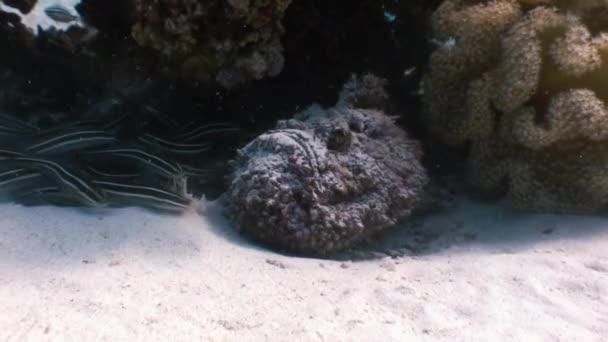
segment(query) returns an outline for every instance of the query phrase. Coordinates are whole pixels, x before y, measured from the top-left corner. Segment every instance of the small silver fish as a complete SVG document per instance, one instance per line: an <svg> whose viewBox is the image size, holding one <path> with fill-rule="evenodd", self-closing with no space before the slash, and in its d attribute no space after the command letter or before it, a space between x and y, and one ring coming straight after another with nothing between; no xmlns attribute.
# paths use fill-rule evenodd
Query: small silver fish
<svg viewBox="0 0 608 342"><path fill-rule="evenodd" d="M68 9L63 6L59 5L52 5L45 8L44 12L47 16L55 21L63 23L68 23L79 20L79 16L72 14Z"/></svg>
<svg viewBox="0 0 608 342"><path fill-rule="evenodd" d="M413 75L416 71L416 66L413 66L405 70L404 71L403 73L404 77L409 77Z"/></svg>

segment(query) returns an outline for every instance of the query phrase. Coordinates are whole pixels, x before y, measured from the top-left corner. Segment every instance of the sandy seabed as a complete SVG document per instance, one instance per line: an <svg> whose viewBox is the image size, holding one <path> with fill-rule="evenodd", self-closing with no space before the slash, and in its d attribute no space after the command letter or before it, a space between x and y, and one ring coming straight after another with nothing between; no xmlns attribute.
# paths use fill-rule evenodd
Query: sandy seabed
<svg viewBox="0 0 608 342"><path fill-rule="evenodd" d="M238 235L221 215L221 206L211 203L206 216L190 213L180 217L165 216L136 208L97 212L51 207L27 208L9 204L0 204L0 340L15 341L101 340L112 341L454 341L608 341L608 217L597 217L519 214L497 206L462 200L455 207L407 225L352 253L355 260L324 260L283 255L261 248Z"/></svg>

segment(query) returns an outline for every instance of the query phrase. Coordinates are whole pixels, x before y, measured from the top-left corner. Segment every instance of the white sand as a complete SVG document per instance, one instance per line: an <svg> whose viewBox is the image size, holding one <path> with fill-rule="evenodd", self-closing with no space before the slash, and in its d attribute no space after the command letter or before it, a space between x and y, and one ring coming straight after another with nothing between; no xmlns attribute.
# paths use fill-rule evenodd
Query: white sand
<svg viewBox="0 0 608 342"><path fill-rule="evenodd" d="M414 255L354 262L319 260L284 256L259 248L234 233L214 208L206 219L193 214L182 217L167 217L137 209L117 210L102 214L48 207L30 208L0 204L0 340L17 341L71 340L78 341L100 340L241 341L417 341L421 340L466 341L608 341L608 218L514 214L497 207L464 202L444 214L432 216L408 230L396 231L390 240L370 246L382 250L420 251Z"/></svg>

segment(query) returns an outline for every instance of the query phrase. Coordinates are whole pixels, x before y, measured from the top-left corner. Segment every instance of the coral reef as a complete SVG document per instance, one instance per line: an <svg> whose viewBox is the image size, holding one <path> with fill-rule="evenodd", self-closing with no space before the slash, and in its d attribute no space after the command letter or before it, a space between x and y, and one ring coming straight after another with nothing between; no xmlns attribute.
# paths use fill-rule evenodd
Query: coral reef
<svg viewBox="0 0 608 342"><path fill-rule="evenodd" d="M434 138L454 147L469 147L468 164L468 177L471 184L486 193L503 193L514 206L532 210L585 213L604 209L608 203L608 148L608 115L605 102L608 98L608 4L603 1L537 1L507 0L489 1L445 0L432 16L434 41L438 46L431 57L429 71L424 79L425 124Z"/></svg>
<svg viewBox="0 0 608 342"><path fill-rule="evenodd" d="M199 81L216 81L225 88L232 88L245 82L279 74L284 64L283 50L280 40L283 30L281 20L291 0L202 1L198 0L160 1L136 0L118 4L109 5L97 0L39 0L35 2L0 1L0 27L8 21L9 32L14 35L17 29L24 29L35 36L42 32L55 44L72 53L79 51L82 45L88 45L93 38L111 39L114 45L99 44L87 52L95 57L101 52L114 57L105 64L115 63L116 55L99 49L108 48L133 50L137 47L146 51L145 58L162 61L162 68L165 74L175 78ZM116 33L116 27L122 29L126 20L129 24L126 32ZM149 49L158 51L157 56L149 53Z"/></svg>
<svg viewBox="0 0 608 342"><path fill-rule="evenodd" d="M207 80L213 77L224 87L230 88L249 80L254 80L276 75L283 69L283 58L280 37L283 31L281 20L291 0L254 0L208 1L192 0L162 1L135 0L135 8L137 19L132 28L132 35L139 44L157 50L180 66L184 75L203 80Z"/></svg>
<svg viewBox="0 0 608 342"><path fill-rule="evenodd" d="M83 0L74 8L87 28L93 28L99 33L92 39L77 27L62 31L57 29L40 31L37 37L20 23L20 15L0 11L0 43L4 48L0 58L0 75L7 69L19 79L17 83L7 80L6 85L26 83L18 89L20 99L10 99L6 102L38 103L37 98L42 95L56 106L52 110L71 111L75 116L86 111L93 98L110 96L115 91L140 89L150 83L162 84L166 89L151 97L153 102L179 94L180 98L172 104L182 107L183 93L195 100L196 108L173 110L174 115L195 115L214 116L221 120L226 116L237 117L246 122L255 122L258 127L274 124L278 116L317 101L326 106L336 103L337 91L352 72L373 72L389 79L392 87L406 87L408 93L418 88L418 76L403 78L403 70L417 66L420 71L425 62L423 24L438 0L405 2L366 0L357 2L342 0L330 2L318 0L295 2L289 4L285 1L199 1L210 11L200 17L185 15L196 11L181 1L149 1L151 7L145 7L146 2L124 1ZM4 0L0 2L24 14L35 5L39 7L43 0ZM184 33L170 33L175 21L184 22ZM395 14L397 19L389 22L385 19L385 10ZM416 96L409 96L407 106L418 105ZM248 82L239 88L233 85L261 78L263 82ZM134 38L136 32L144 33L140 44ZM268 77L280 71L285 56L285 67L278 77ZM0 107L12 112L13 108L0 102ZM245 3L249 11L238 16L238 9L245 9ZM52 3L71 3L76 0L60 0ZM28 111L42 109L28 105ZM196 36L196 40L189 40L186 36Z"/></svg>
<svg viewBox="0 0 608 342"><path fill-rule="evenodd" d="M328 110L314 104L291 119L279 121L276 128L259 136L239 151L236 159L230 163L232 170L228 178L229 186L226 196L229 214L243 232L269 245L294 252L325 254L347 247L408 217L420 204L427 177L420 161L422 153L421 146L396 125L392 119L379 110L354 108L353 104L369 102L370 95L380 95L380 103L386 100L384 91L368 86L373 85L382 86L383 82L367 75L364 79L354 78L344 87L340 104Z"/></svg>

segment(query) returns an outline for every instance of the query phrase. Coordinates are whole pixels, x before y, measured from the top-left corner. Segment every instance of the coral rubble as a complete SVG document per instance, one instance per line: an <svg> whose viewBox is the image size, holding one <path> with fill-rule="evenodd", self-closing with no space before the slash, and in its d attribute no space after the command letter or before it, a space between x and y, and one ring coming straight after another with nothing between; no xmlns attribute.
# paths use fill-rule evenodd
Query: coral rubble
<svg viewBox="0 0 608 342"><path fill-rule="evenodd" d="M608 5L602 1L537 1L507 0L489 1L445 0L432 17L434 41L438 46L431 58L429 71L424 80L425 122L433 137L451 146L460 147L469 146L468 175L471 184L487 193L505 192L510 202L521 208L543 211L572 212L596 212L608 205L608 113L606 107L608 96Z"/></svg>
<svg viewBox="0 0 608 342"><path fill-rule="evenodd" d="M362 79L354 78L344 89L339 105L329 109L314 105L299 113L292 119L279 121L275 129L265 132L240 150L232 165L226 197L230 215L243 232L269 245L296 252L326 254L349 246L408 217L420 202L428 176L420 163L422 148L380 110L355 108L354 103L370 103L378 106L387 99L374 86L381 86L384 82L374 80L369 76ZM379 101L370 101L369 96L381 94Z"/></svg>

